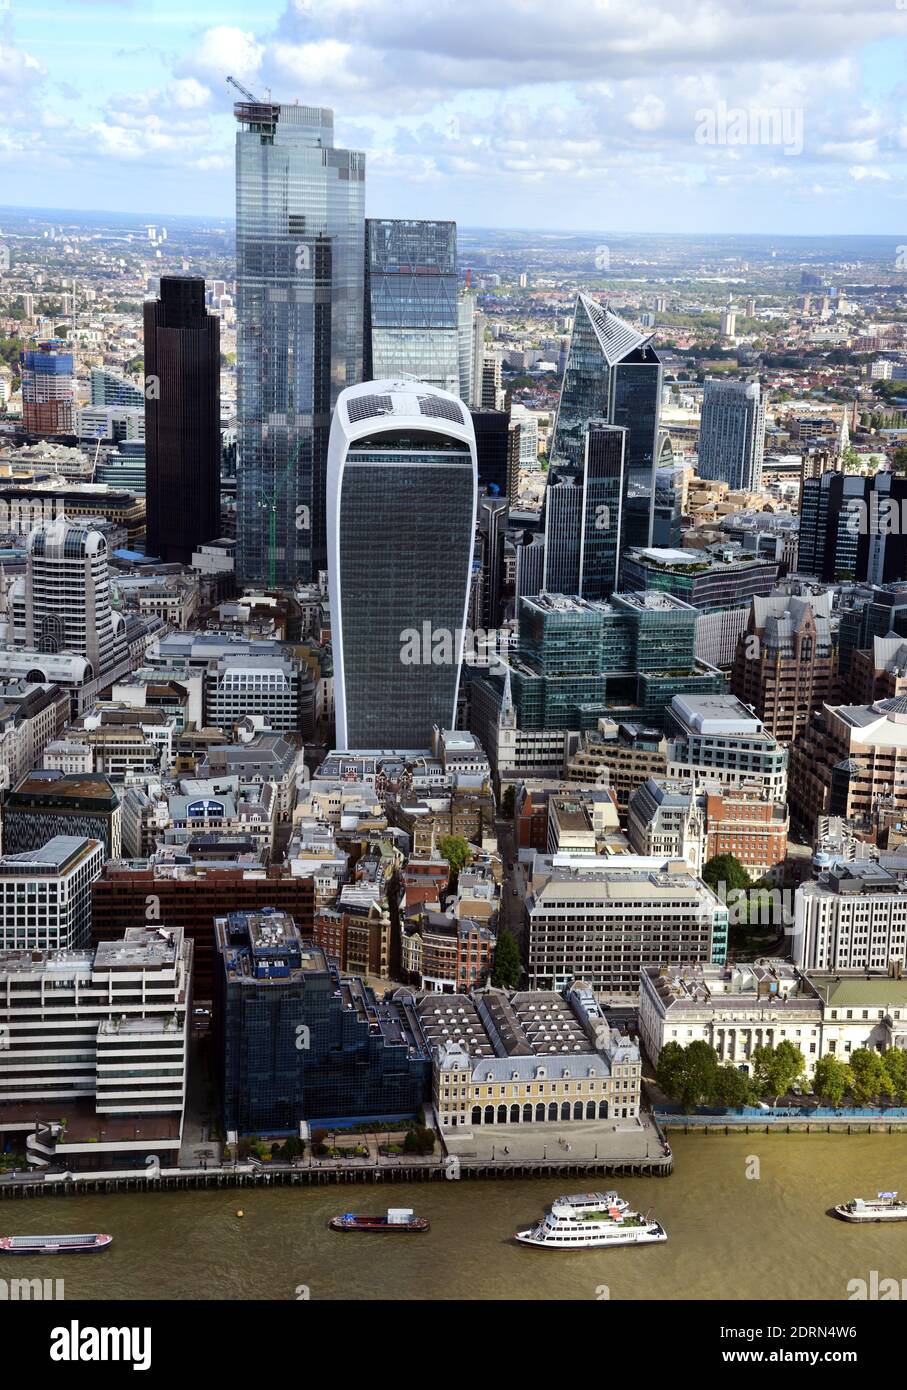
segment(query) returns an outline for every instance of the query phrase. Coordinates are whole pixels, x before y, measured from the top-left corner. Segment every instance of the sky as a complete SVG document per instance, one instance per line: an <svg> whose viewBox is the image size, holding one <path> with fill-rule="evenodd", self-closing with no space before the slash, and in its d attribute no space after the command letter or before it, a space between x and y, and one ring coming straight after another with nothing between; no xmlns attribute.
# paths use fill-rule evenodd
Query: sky
<svg viewBox="0 0 907 1390"><path fill-rule="evenodd" d="M366 151L368 215L453 218L463 225L593 231L892 234L907 233L907 0L362 0L189 0L0 0L0 205L126 211L160 219L172 214L233 215L234 90L224 81L230 73L258 96L334 108L336 144Z"/></svg>

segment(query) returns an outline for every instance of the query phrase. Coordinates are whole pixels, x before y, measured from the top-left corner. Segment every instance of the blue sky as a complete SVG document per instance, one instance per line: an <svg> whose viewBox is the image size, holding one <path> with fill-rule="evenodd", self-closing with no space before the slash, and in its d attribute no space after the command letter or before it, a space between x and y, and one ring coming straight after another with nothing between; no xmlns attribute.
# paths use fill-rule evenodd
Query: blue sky
<svg viewBox="0 0 907 1390"><path fill-rule="evenodd" d="M260 95L334 107L337 142L366 151L369 214L451 217L466 225L693 232L907 233L907 0L519 0L256 0L254 7L225 0L114 0L0 0L0 204L134 211L159 217L176 213L231 215L233 208L233 92L223 80L231 72Z"/></svg>

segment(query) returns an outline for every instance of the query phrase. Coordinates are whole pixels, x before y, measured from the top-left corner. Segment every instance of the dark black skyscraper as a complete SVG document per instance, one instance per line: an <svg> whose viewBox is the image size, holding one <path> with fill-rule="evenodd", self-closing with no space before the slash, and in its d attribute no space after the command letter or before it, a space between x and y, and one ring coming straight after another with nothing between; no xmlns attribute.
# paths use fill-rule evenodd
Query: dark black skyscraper
<svg viewBox="0 0 907 1390"><path fill-rule="evenodd" d="M144 320L147 552L170 562L188 563L195 547L220 535L220 350L219 319L206 312L204 280L200 277L161 277L160 298L144 304Z"/></svg>
<svg viewBox="0 0 907 1390"><path fill-rule="evenodd" d="M508 492L510 412L476 407L470 410L475 433L479 487L487 489L492 496L506 496Z"/></svg>

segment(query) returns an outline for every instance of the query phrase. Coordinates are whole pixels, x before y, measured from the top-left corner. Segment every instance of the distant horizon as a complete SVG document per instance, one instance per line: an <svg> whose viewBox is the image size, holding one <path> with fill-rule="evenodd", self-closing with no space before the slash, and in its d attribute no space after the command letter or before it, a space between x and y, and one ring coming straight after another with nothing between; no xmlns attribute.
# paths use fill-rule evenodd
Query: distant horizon
<svg viewBox="0 0 907 1390"><path fill-rule="evenodd" d="M453 220L459 230L466 232L511 232L532 235L570 237L618 236L684 240L698 238L731 239L757 241L891 241L898 244L907 233L883 232L745 232L732 230L672 231L611 228L577 228L515 224L469 223L456 218L427 218L402 214L400 220ZM235 225L235 215L162 211L152 212L109 208L0 203L0 219L6 214L29 214L44 215L46 220L55 220L59 216L87 216L136 220L141 226L157 226L169 218L196 224L205 223Z"/></svg>

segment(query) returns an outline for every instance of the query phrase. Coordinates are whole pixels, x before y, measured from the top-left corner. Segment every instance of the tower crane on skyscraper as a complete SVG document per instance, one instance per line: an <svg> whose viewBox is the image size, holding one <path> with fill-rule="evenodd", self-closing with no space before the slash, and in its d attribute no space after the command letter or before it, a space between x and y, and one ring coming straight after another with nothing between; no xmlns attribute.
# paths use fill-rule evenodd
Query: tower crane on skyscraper
<svg viewBox="0 0 907 1390"><path fill-rule="evenodd" d="M228 75L225 80L232 85L249 101L253 103L258 103L258 98L253 94L231 75Z"/></svg>

